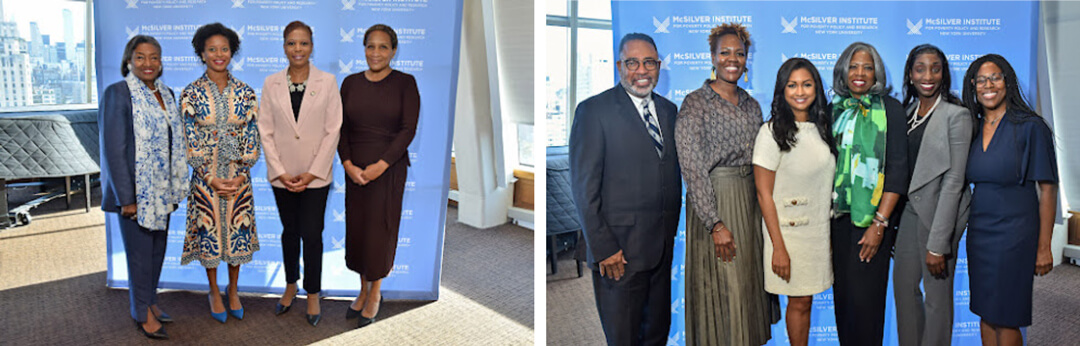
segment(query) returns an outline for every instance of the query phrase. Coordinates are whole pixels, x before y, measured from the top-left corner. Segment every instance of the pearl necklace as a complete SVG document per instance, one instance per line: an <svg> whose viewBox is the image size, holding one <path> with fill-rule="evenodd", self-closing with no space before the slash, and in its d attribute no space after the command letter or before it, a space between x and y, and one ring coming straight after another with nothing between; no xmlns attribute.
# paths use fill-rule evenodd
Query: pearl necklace
<svg viewBox="0 0 1080 346"><path fill-rule="evenodd" d="M919 117L918 112L921 102L916 100L915 108L911 117L908 122L909 128L907 131L909 134L915 129L922 125L929 117L934 111L941 101L943 95L939 94L935 102L927 112L925 116Z"/></svg>

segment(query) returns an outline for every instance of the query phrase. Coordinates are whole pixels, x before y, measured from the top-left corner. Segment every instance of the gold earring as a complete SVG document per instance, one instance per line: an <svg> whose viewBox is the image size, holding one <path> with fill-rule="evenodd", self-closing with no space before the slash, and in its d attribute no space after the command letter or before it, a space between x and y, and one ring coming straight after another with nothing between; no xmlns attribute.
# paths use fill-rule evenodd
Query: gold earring
<svg viewBox="0 0 1080 346"><path fill-rule="evenodd" d="M744 82L748 82L748 69L745 69L744 72Z"/></svg>
<svg viewBox="0 0 1080 346"><path fill-rule="evenodd" d="M715 73L716 69L715 67L716 66L712 67L710 78L711 80L715 80L717 79L716 72Z"/></svg>

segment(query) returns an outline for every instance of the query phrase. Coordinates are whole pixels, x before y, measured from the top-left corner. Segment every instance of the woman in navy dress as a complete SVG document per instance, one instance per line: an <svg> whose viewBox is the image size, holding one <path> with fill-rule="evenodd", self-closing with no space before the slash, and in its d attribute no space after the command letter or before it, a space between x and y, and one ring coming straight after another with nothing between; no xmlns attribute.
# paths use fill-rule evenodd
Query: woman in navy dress
<svg viewBox="0 0 1080 346"><path fill-rule="evenodd" d="M981 57L971 64L964 79L963 102L977 120L976 132L968 159L967 180L974 184L967 242L971 296L970 309L981 318L980 327L983 344L1023 345L1020 327L1031 325L1033 276L1048 274L1053 265L1050 243L1055 213L1058 177L1052 133L1045 121L1028 106L1021 95L1014 70L1004 58L994 53Z"/></svg>

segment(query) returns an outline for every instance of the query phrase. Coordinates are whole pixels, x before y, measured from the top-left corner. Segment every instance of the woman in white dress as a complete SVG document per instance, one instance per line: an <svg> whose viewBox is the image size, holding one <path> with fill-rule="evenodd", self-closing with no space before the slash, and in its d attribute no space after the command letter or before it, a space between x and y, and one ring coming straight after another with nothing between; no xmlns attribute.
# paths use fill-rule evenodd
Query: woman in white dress
<svg viewBox="0 0 1080 346"><path fill-rule="evenodd" d="M765 269L765 290L770 293L788 296L786 324L791 345L807 345L813 295L827 290L832 284L830 233L830 214L832 183L835 166L835 148L831 131L830 109L818 71L810 61L800 58L791 58L781 66L777 76L770 119L759 130L753 151L754 176L758 198L766 228L763 257Z"/></svg>

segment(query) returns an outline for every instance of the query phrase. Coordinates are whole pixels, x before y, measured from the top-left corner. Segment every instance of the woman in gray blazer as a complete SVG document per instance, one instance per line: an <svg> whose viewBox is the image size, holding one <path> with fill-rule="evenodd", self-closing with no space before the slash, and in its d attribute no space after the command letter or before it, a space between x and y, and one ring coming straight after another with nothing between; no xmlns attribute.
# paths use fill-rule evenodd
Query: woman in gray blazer
<svg viewBox="0 0 1080 346"><path fill-rule="evenodd" d="M941 49L929 44L916 46L909 54L904 69L904 105L908 115L908 152L910 180L894 251L895 265L893 276L899 341L901 345L947 345L951 343L953 320L953 271L955 267L958 244L965 228L971 191L965 187L965 172L972 134L972 119L957 97L949 92L951 81L948 62ZM925 299L920 287L920 280L925 291Z"/></svg>

